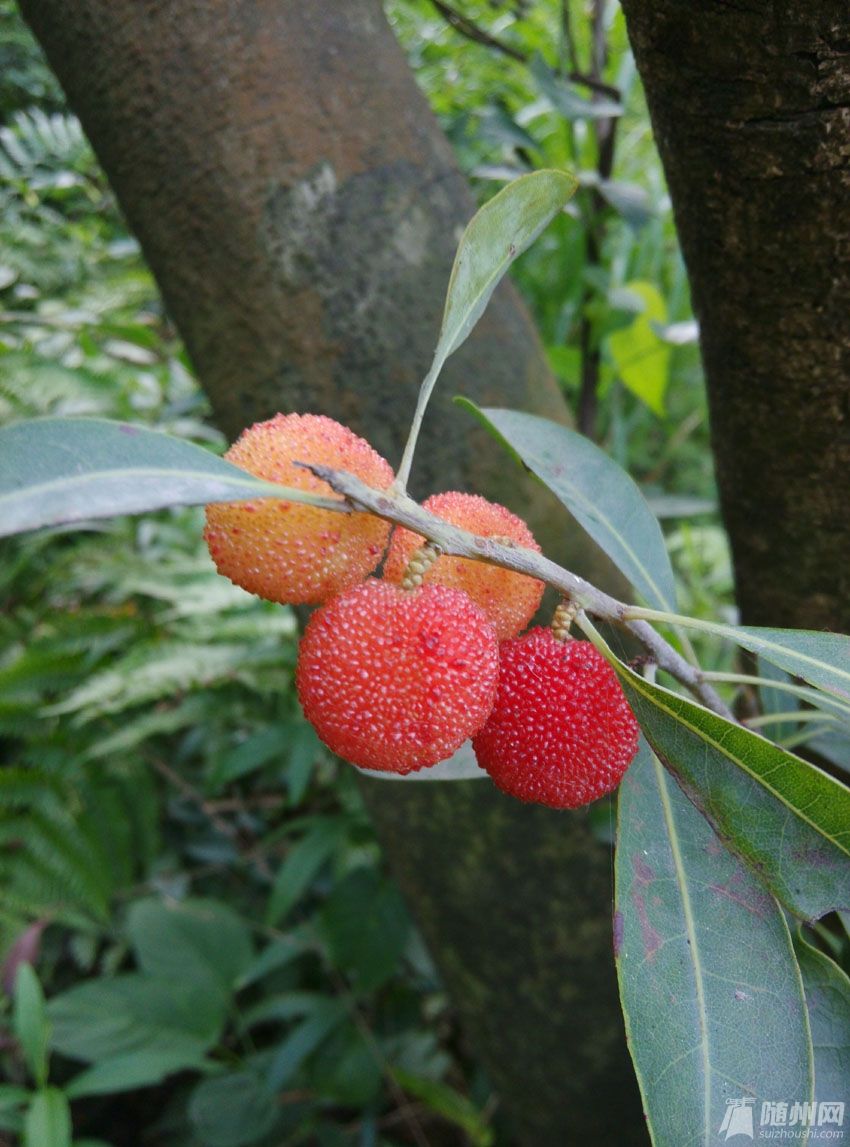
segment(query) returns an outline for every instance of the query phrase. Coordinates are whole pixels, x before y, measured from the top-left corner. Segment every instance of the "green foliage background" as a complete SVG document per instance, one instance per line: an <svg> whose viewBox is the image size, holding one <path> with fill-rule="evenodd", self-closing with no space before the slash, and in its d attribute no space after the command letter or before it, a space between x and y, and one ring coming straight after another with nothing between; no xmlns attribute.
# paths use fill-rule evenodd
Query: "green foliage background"
<svg viewBox="0 0 850 1147"><path fill-rule="evenodd" d="M431 1143L508 1143L486 1077L464 1047L435 970L387 873L348 769L329 759L300 715L291 690L296 628L290 611L258 601L216 576L200 540L201 513L182 510L0 543L0 946L9 980L23 954L34 952L46 1006L32 984L5 998L0 1024L19 1033L1 1054L7 1085L0 1085L0 1134L41 1133L23 1123L20 1089L43 1080L48 1044L50 1087L28 1120L46 1120L61 1144L70 1098L77 1144L216 1146L276 1143L401 1144L425 1126ZM598 156L586 94L558 78L568 59L558 3L466 3L463 12L527 58L524 63L459 38L426 0L394 0L386 6L420 80L482 199L527 167L569 165L585 179L575 207L520 261L516 273L569 398L579 395L581 329L601 353L598 439L636 477L666 525L684 612L713 617L731 607L731 582L725 542L716 518L704 398L681 259L620 12L612 8L605 79L625 93L615 167L603 196L595 175ZM134 240L127 234L99 168L12 5L0 9L0 422L49 413L129 418L223 449ZM578 4L573 6L571 51L586 57L589 35ZM707 668L725 668L728 655L708 636L699 651ZM598 257L588 260L588 230L601 236ZM268 1102L269 1079L284 1101ZM187 1008L184 987L200 985Z"/></svg>

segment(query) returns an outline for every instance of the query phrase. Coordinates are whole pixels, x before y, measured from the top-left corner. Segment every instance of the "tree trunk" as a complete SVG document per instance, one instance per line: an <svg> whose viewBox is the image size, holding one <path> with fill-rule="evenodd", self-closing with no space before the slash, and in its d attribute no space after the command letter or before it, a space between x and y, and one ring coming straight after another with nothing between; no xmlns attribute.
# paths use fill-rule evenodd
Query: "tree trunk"
<svg viewBox="0 0 850 1147"><path fill-rule="evenodd" d="M246 425L281 409L326 412L365 434L389 459L398 459L420 380L430 362L457 237L475 208L451 155L374 0L251 0L76 0L23 0L22 5L97 152L157 278L223 429L233 438ZM391 861L457 1006L523 1143L535 1146L647 1142L617 1006L610 942L611 853L592 836L586 817L523 806L502 796L487 781L401 784L363 780L363 792ZM502 287L469 342L451 361L428 416L412 482L420 493L459 486L510 504L527 518L548 552L597 579L601 569L548 494L532 483L449 402L454 393L563 420L567 414L526 313L511 288Z"/></svg>
<svg viewBox="0 0 850 1147"><path fill-rule="evenodd" d="M850 9L846 0L773 0L758 4L732 4L715 0L623 0L629 33L647 94L657 142L666 171L701 331L721 506L732 544L739 605L745 622L850 631L850 209Z"/></svg>

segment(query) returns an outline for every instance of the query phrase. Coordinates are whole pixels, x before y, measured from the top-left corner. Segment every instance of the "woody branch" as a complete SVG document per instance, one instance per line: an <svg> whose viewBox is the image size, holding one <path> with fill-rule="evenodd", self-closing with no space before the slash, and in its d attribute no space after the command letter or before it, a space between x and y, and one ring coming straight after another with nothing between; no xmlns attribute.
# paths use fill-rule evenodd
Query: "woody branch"
<svg viewBox="0 0 850 1147"><path fill-rule="evenodd" d="M551 586L585 612L627 630L642 644L659 668L669 673L686 687L708 708L729 720L735 720L734 716L697 667L690 664L647 622L627 619L628 604L614 598L535 551L476 535L452 525L425 509L405 494L394 491L373 489L352 474L321 465L298 463L327 483L343 500L335 509L339 512L364 511L423 536L447 554L490 563L512 571L536 578Z"/></svg>

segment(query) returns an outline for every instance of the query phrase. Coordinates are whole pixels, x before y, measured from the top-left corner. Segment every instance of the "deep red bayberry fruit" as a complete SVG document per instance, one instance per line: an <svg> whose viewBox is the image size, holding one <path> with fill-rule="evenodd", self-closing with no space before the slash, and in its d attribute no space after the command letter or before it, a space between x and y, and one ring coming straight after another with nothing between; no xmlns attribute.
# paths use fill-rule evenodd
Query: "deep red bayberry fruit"
<svg viewBox="0 0 850 1147"><path fill-rule="evenodd" d="M488 564L454 556L443 555L424 574L424 584L443 584L463 590L481 607L493 623L500 641L516 636L529 622L539 606L544 589L543 583L535 578ZM524 521L503 506L476 495L453 491L431 496L422 506L449 523L481 536L507 539L521 546L539 552L540 548ZM384 578L401 584L407 564L416 549L423 544L425 538L405 529L397 529L394 533L384 567Z"/></svg>
<svg viewBox="0 0 850 1147"><path fill-rule="evenodd" d="M326 746L349 762L367 768L405 774L447 758L484 724L495 698L498 673L498 645L494 630L481 610L461 591L437 585L408 590L371 578L325 604L312 615L300 643L296 675L297 692L305 714Z"/></svg>
<svg viewBox="0 0 850 1147"><path fill-rule="evenodd" d="M559 641L549 629L538 627L519 638L501 643L498 693L489 719L472 741L478 762L501 790L522 800L563 809L583 806L614 790L637 752L639 727L612 669L591 643L577 640Z"/></svg>
<svg viewBox="0 0 850 1147"><path fill-rule="evenodd" d="M339 514L303 503L259 498L252 502L218 503L207 506L205 539L218 571L238 585L268 600L292 604L321 602L364 579L377 566L385 548L390 526L369 513ZM318 415L280 414L245 431L224 457L254 475L279 484L324 495L333 494L328 485L295 462L319 463L353 473L374 488L386 489L394 479L391 467L367 442L333 419Z"/></svg>

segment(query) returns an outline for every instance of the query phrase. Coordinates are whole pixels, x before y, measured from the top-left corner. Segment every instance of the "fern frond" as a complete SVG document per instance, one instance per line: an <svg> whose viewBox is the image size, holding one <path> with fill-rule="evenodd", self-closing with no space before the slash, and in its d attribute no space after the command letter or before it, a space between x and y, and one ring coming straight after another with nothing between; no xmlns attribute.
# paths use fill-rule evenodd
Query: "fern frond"
<svg viewBox="0 0 850 1147"><path fill-rule="evenodd" d="M11 125L0 128L0 176L9 181L20 181L37 190L45 187L66 188L81 180L82 175L94 171L92 151L75 116L59 114L48 115L39 109L35 108L28 111L19 111L12 118Z"/></svg>
<svg viewBox="0 0 850 1147"><path fill-rule="evenodd" d="M78 724L85 724L101 715L120 712L133 706L232 681L248 671L280 666L280 651L275 644L256 647L240 644L206 644L154 643L133 650L109 669L94 675L61 702L44 710L45 715L78 714Z"/></svg>
<svg viewBox="0 0 850 1147"><path fill-rule="evenodd" d="M0 769L0 820L6 819L11 813L15 813L22 809L30 809L46 806L63 793L63 786L59 778L45 770L12 766Z"/></svg>
<svg viewBox="0 0 850 1147"><path fill-rule="evenodd" d="M53 900L54 906L72 906L103 922L107 921L110 895L113 890L109 860L89 826L82 824L79 818L74 818L57 811L51 815L38 810L32 810L26 819L26 837L16 859L17 880L28 871L52 883L55 893Z"/></svg>

